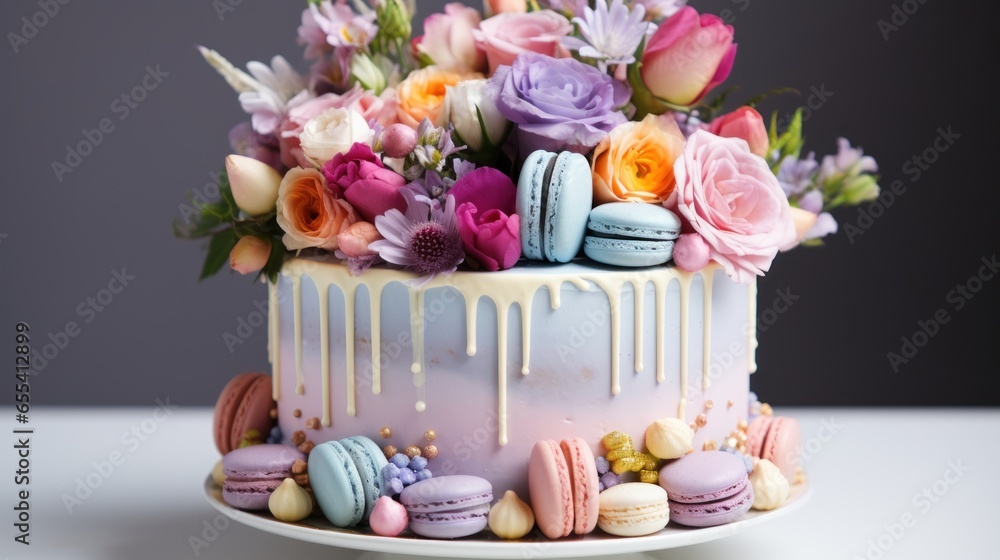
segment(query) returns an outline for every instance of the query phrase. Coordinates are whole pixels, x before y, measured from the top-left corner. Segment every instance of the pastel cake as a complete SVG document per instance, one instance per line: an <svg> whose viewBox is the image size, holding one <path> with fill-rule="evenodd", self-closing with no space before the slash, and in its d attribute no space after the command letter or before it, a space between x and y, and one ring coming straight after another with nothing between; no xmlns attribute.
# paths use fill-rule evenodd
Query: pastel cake
<svg viewBox="0 0 1000 560"><path fill-rule="evenodd" d="M510 488L525 496L530 449L539 439L585 438L598 456L601 437L614 429L640 438L652 421L672 415L692 424L702 414L706 424L695 431L695 449L711 440L721 445L741 420L747 420L749 374L754 371L756 285L734 284L717 265L692 274L671 267L614 269L580 261L564 265L528 264L497 273L456 272L414 287L412 274L376 267L355 278L344 265L298 258L287 262L270 290L269 352L279 427L286 442L297 430L316 443L361 434L398 449L433 444L439 454L429 464L435 474L472 474L488 479L498 494Z"/></svg>

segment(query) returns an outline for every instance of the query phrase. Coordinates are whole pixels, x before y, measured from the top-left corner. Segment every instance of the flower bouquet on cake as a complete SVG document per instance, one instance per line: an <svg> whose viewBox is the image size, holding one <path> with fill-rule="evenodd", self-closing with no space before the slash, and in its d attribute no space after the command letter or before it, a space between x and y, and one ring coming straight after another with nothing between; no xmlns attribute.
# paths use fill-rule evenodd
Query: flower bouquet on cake
<svg viewBox="0 0 1000 560"><path fill-rule="evenodd" d="M201 277L213 275L227 263L241 274L261 273L274 280L285 259L305 249L345 263L356 276L375 265L403 268L424 279L459 269L495 271L514 267L522 259L562 262L581 257L616 266L652 266L670 263L693 272L715 260L737 282L747 283L768 270L775 255L801 244L815 244L838 229L830 209L875 199L879 191L874 160L840 138L837 153L819 159L803 150L801 111L782 128L774 114L767 123L755 107L763 95L723 112L730 89L721 89L737 59L735 28L678 0L487 0L482 11L456 2L423 19L423 36L412 37L413 0L308 1L297 34L309 68L304 74L280 56L239 69L213 50L200 46L201 55L231 84L250 120L233 127L218 201L200 201L174 224L178 237L210 239ZM643 251L645 239L623 249L612 232L585 238L589 212L600 209L603 221L618 222L641 208L642 214L666 224L676 220L679 234L665 250ZM571 190L578 219L563 218L558 239L541 239L544 206L523 193L530 185L554 201L549 189ZM551 177L556 164L581 188Z"/></svg>

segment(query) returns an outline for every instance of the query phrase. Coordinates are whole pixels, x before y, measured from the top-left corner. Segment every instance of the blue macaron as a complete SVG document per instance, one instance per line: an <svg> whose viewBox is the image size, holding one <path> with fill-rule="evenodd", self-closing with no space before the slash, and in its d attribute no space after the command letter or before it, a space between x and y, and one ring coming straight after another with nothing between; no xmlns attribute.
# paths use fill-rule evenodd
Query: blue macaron
<svg viewBox="0 0 1000 560"><path fill-rule="evenodd" d="M584 246L584 253L594 261L609 265L629 267L643 267L663 264L671 259L674 241L680 234L681 222L675 214L660 205L630 202L613 202L598 206L590 212Z"/></svg>
<svg viewBox="0 0 1000 560"><path fill-rule="evenodd" d="M516 202L516 211L520 219L520 232L523 254L527 259L555 262L567 262L578 254L583 243L587 221L593 201L592 173L587 159L582 155L570 152L555 153L539 150L530 154L524 163L518 182Z"/></svg>
<svg viewBox="0 0 1000 560"><path fill-rule="evenodd" d="M383 493L382 467L388 464L382 452L372 440L363 436L354 436L337 441L329 441L316 446L310 454L308 461L309 480L316 500L325 517L334 525L340 527L354 526L368 519L376 501Z"/></svg>
<svg viewBox="0 0 1000 560"><path fill-rule="evenodd" d="M382 469L387 463L385 456L376 443L365 436L354 436L340 440L340 444L344 447L354 463L361 480L365 506L362 521L367 521L370 516L376 501L383 495L384 485L384 480L381 474Z"/></svg>
<svg viewBox="0 0 1000 560"><path fill-rule="evenodd" d="M354 526L361 522L364 516L366 504L363 482L354 461L344 446L339 441L329 441L318 445L311 452L308 461L308 471L310 484L317 502L325 517L334 525L340 527Z"/></svg>

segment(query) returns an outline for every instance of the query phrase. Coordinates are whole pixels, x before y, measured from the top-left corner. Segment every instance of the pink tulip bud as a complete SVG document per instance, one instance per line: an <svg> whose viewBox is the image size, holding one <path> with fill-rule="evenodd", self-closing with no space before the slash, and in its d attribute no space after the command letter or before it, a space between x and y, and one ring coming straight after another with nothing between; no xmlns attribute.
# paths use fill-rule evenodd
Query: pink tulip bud
<svg viewBox="0 0 1000 560"><path fill-rule="evenodd" d="M282 177L273 167L253 158L239 155L229 155L226 159L226 169L231 189L236 203L240 210L251 216L257 216L264 215L274 210L278 196L278 189L282 181Z"/></svg>
<svg viewBox="0 0 1000 560"><path fill-rule="evenodd" d="M239 239L230 254L230 265L232 269L244 275L260 271L266 264L269 258L271 249L271 242L254 236L246 236Z"/></svg>
<svg viewBox="0 0 1000 560"><path fill-rule="evenodd" d="M697 102L713 88L727 78L732 68L736 52L733 27L725 24L718 16L699 13L688 5L666 20L650 38L643 56L640 70L642 81L654 96L671 103L688 106Z"/></svg>
<svg viewBox="0 0 1000 560"><path fill-rule="evenodd" d="M762 157L766 157L769 146L768 133L762 117L754 108L745 106L721 116L711 121L708 131L718 136L730 138L739 138L744 140L748 143L751 152Z"/></svg>
<svg viewBox="0 0 1000 560"><path fill-rule="evenodd" d="M345 254L348 258L360 258L377 254L377 252L369 250L369 245L373 242L382 239L382 237L374 225L368 222L360 221L352 224L338 235L339 250Z"/></svg>

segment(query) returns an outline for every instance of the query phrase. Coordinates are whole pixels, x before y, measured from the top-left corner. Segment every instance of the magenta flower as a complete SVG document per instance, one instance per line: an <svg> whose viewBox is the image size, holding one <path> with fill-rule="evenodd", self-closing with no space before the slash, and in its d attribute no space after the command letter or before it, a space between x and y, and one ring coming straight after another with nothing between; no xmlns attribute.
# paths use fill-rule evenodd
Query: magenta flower
<svg viewBox="0 0 1000 560"><path fill-rule="evenodd" d="M375 218L375 226L384 239L370 243L369 249L377 251L384 261L398 265L425 277L425 281L438 274L451 274L464 259L458 227L456 222L454 198L449 196L444 208L438 208L404 190L403 194L407 202L406 214L394 208Z"/></svg>
<svg viewBox="0 0 1000 560"><path fill-rule="evenodd" d="M465 250L469 258L482 268L489 271L505 270L514 266L521 256L520 225L518 214L509 215L497 209L492 209L479 214L475 204L466 202L457 208L458 226Z"/></svg>
<svg viewBox="0 0 1000 560"><path fill-rule="evenodd" d="M371 222L378 216L384 214L391 209L404 209L405 203L401 189L406 183L404 178L390 169L385 168L381 160L367 144L358 142L352 145L348 152L336 155L323 166L322 171L334 196L345 198L366 221Z"/></svg>
<svg viewBox="0 0 1000 560"><path fill-rule="evenodd" d="M516 187L509 176L494 168L482 167L466 174L456 182L449 193L455 202L459 230L467 256L481 268L491 271L511 268L521 256L519 218L515 213Z"/></svg>

